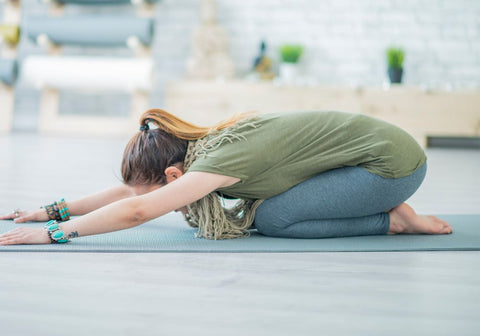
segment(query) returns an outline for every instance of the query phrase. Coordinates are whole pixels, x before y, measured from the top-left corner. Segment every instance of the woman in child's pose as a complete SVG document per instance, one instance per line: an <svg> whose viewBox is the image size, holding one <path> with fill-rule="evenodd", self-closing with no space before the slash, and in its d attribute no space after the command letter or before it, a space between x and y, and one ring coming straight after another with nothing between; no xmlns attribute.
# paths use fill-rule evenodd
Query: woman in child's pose
<svg viewBox="0 0 480 336"><path fill-rule="evenodd" d="M56 219L58 223L49 222L47 228L32 228L22 227L0 235L0 244L44 244L54 242L65 242L73 238L131 228L175 210L181 210L190 226L198 227L197 237L216 239L245 237L253 227L266 236L301 238L319 238L406 233L447 234L453 232L448 223L433 216L419 216L404 202L417 190L424 178L427 169L425 154L411 136L396 126L367 116L340 112L302 112L262 115L245 114L233 117L211 128L197 127L159 109L152 109L142 114L139 131L126 146L121 168L123 184L69 203L62 201L34 211L16 211L0 219L14 219L16 223ZM240 199L234 208L223 209L221 198ZM84 215L68 221L70 215Z"/></svg>

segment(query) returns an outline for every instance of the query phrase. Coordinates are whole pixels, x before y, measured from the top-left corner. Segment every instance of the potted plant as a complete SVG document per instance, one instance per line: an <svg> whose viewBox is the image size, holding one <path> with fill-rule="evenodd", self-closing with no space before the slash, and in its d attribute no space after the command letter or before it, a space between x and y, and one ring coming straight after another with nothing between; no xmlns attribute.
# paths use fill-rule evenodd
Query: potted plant
<svg viewBox="0 0 480 336"><path fill-rule="evenodd" d="M297 45L286 44L281 46L279 50L282 62L279 67L279 71L280 77L284 82L290 83L294 80L297 75L298 71L298 63L300 58L303 53L303 46Z"/></svg>
<svg viewBox="0 0 480 336"><path fill-rule="evenodd" d="M387 55L388 68L388 72L389 78L391 83L401 83L403 74L403 63L405 55L404 50L400 48L390 47L392 48L388 48L386 53Z"/></svg>

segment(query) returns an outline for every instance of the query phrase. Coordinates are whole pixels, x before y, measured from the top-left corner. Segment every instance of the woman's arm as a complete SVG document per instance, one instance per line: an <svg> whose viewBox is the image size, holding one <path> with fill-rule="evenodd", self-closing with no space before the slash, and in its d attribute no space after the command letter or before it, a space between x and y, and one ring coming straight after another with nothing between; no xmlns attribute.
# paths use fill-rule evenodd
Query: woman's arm
<svg viewBox="0 0 480 336"><path fill-rule="evenodd" d="M136 226L194 202L217 189L234 183L239 180L226 176L201 172L191 172L164 186L146 194L117 201L83 216L60 224L61 229L71 238L115 231L130 228ZM45 244L50 242L45 230L28 228L23 227L0 235L0 245L21 244Z"/></svg>
<svg viewBox="0 0 480 336"><path fill-rule="evenodd" d="M119 200L135 196L135 194L132 188L124 184L122 184L96 193L73 201L69 201L68 205L70 213L73 216L86 214Z"/></svg>
<svg viewBox="0 0 480 336"><path fill-rule="evenodd" d="M180 208L198 200L223 185L225 180L231 177L214 174L201 172L191 172L184 175L180 178L166 185L146 194L115 202L82 217L61 224L61 227L65 233L74 236L84 236L115 231L130 228L136 226Z"/></svg>
<svg viewBox="0 0 480 336"><path fill-rule="evenodd" d="M68 201L68 205L69 211L71 216L83 215L116 201L130 197L135 196L133 189L126 185L122 184L87 196L77 200ZM19 211L19 217L14 219L14 214L9 214L4 216L0 216L0 220L13 219L17 223L24 223L30 221L46 221L49 219L46 213L45 209L35 209L37 210L25 211Z"/></svg>

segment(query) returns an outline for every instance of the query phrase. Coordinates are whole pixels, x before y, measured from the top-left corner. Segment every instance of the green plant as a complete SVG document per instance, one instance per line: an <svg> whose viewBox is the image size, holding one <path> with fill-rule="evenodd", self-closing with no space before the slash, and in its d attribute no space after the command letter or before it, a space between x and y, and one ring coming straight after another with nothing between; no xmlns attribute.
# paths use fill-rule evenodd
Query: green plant
<svg viewBox="0 0 480 336"><path fill-rule="evenodd" d="M288 63L297 63L299 59L303 53L304 48L300 45L283 45L280 47L280 51L281 57L283 62Z"/></svg>
<svg viewBox="0 0 480 336"><path fill-rule="evenodd" d="M386 53L387 55L387 59L389 68L402 68L405 55L405 53L403 49L399 48L395 48L391 47L392 48L388 48Z"/></svg>

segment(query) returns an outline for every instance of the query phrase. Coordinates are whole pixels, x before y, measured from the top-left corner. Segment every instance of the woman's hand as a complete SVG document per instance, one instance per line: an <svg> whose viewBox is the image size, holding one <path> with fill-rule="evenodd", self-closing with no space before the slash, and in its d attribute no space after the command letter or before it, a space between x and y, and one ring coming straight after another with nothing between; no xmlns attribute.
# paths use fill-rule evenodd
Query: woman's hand
<svg viewBox="0 0 480 336"><path fill-rule="evenodd" d="M12 213L2 216L0 216L0 220L14 220L15 223L23 223L31 221L37 222L45 222L49 220L48 216L45 209L40 209L36 210L23 210L13 211Z"/></svg>
<svg viewBox="0 0 480 336"><path fill-rule="evenodd" d="M0 245L8 245L31 244L50 244L51 242L47 232L44 228L35 228L19 227L10 231L0 235Z"/></svg>

